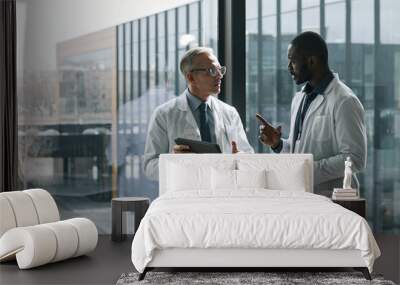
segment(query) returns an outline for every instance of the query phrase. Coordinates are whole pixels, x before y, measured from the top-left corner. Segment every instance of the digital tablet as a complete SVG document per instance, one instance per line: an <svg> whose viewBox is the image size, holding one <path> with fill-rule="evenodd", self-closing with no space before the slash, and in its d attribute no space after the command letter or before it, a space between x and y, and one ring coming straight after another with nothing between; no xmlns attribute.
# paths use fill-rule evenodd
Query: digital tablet
<svg viewBox="0 0 400 285"><path fill-rule="evenodd" d="M222 152L219 145L214 143L205 142L182 138L176 138L174 142L178 145L186 145L190 147L190 151L196 153L222 153Z"/></svg>

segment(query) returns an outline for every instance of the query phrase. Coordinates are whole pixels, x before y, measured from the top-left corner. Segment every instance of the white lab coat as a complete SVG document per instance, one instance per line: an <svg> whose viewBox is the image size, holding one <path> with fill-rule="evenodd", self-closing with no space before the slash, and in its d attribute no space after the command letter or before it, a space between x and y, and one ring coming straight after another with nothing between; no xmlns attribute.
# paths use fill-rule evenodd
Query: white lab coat
<svg viewBox="0 0 400 285"><path fill-rule="evenodd" d="M314 192L318 193L324 191L342 187L344 174L344 163L347 156L351 157L353 164L353 181L352 186L357 187L358 181L354 173L363 170L366 166L367 147L366 132L364 120L365 114L362 104L349 87L339 80L338 75L334 74L335 78L330 83L322 95L318 94L311 104L305 116L302 135L294 151L296 153L312 153L314 157ZM282 152L293 152L293 144L292 140L297 112L300 106L305 93L301 91L294 96L291 107L291 117L289 138L283 140Z"/></svg>
<svg viewBox="0 0 400 285"><path fill-rule="evenodd" d="M161 153L171 153L175 144L174 140L179 137L188 139L201 140L200 131L189 105L188 104L186 95L187 89L181 95L157 107L151 117L149 125L144 154L144 170L147 177L154 180L158 180L159 173L158 170L158 158ZM248 142L240 117L236 109L211 95L210 101L214 118L216 142L220 146L223 153L231 153L232 149L231 145L231 141L236 141L238 149L242 152L253 153L253 149Z"/></svg>

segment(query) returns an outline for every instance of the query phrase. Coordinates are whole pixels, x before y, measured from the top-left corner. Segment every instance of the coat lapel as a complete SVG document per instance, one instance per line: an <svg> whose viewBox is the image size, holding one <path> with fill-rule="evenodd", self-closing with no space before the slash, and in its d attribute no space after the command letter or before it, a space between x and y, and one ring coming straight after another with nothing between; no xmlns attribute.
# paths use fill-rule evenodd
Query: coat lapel
<svg viewBox="0 0 400 285"><path fill-rule="evenodd" d="M289 139L291 144L290 145L290 153L293 153L293 150L295 146L295 142L296 142L293 136L294 136L295 127L297 114L299 112L299 108L301 108L301 103L305 95L301 90L300 94L296 94L295 100L296 100L293 105L293 112L291 115L291 122Z"/></svg>
<svg viewBox="0 0 400 285"><path fill-rule="evenodd" d="M321 105L326 99L325 96L330 96L328 95L337 83L338 81L338 76L335 72L334 74L334 77L330 83L326 88L324 92L324 94L319 94L314 100L311 104L308 111L307 111L304 123L305 124L307 123L308 119Z"/></svg>
<svg viewBox="0 0 400 285"><path fill-rule="evenodd" d="M199 129L197 125L197 124L188 104L186 94L187 90L184 91L178 98L177 103L179 110L183 112L183 116L185 120L185 124L189 127L184 127L184 134L188 136L189 137L185 137L189 139L194 139L201 140L200 130Z"/></svg>
<svg viewBox="0 0 400 285"><path fill-rule="evenodd" d="M304 124L306 123L308 119L319 107L323 102L325 99L323 95L319 94L313 101L310 106L308 112L307 110L306 116L304 120Z"/></svg>

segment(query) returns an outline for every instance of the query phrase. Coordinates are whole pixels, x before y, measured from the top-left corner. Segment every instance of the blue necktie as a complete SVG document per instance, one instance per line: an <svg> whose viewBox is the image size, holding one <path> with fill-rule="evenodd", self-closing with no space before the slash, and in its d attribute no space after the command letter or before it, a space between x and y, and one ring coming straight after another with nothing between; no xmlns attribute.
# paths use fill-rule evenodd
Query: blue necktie
<svg viewBox="0 0 400 285"><path fill-rule="evenodd" d="M200 130L202 141L211 142L211 138L209 122L207 114L207 106L205 102L202 102L199 107L200 109Z"/></svg>

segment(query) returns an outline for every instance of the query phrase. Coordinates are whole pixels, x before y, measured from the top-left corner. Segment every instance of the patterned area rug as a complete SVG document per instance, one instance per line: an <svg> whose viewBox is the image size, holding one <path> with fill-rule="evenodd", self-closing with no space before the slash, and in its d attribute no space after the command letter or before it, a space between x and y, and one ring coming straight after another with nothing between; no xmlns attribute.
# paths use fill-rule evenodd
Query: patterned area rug
<svg viewBox="0 0 400 285"><path fill-rule="evenodd" d="M396 285L392 281L384 280L382 276L372 275L373 281L366 280L360 272L148 272L144 280L138 281L139 273L132 273L122 274L116 284L119 285L136 285L155 284L159 285L168 284L176 285L193 284L213 284L230 285L235 284L239 285L250 284L283 284L287 285L292 284L322 284L326 285L367 284L379 284Z"/></svg>

